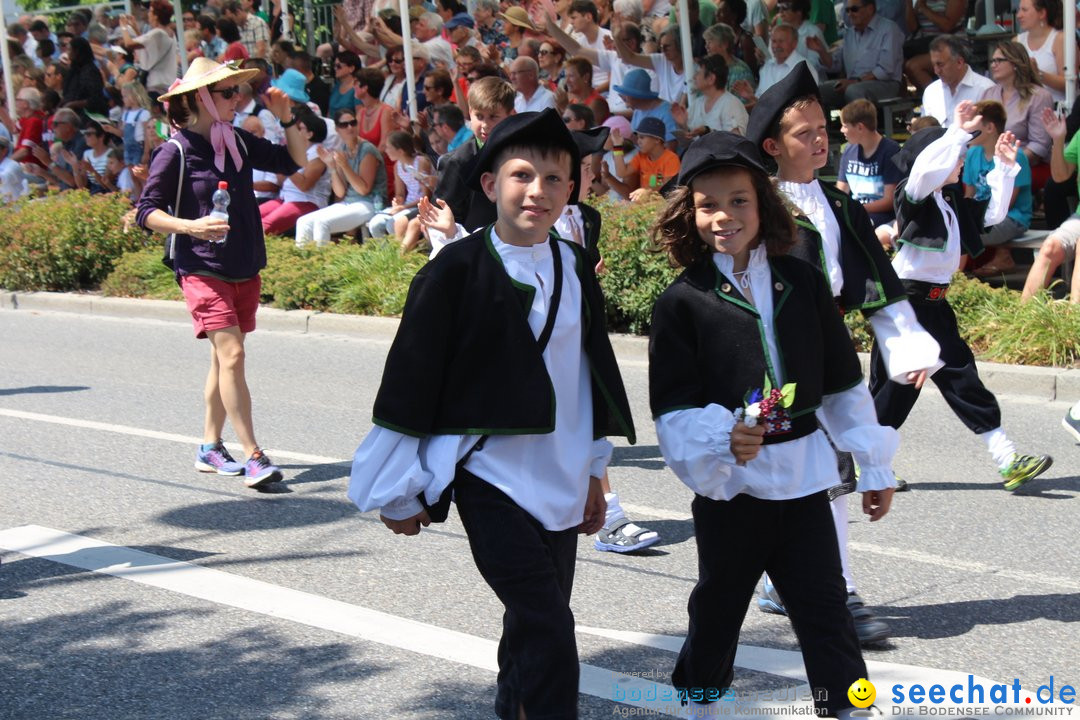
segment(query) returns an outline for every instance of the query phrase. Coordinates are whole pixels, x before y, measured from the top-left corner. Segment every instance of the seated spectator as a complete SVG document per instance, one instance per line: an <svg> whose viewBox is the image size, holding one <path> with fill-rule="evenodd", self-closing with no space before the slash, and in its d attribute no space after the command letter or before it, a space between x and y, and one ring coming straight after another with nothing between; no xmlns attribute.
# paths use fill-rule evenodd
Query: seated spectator
<svg viewBox="0 0 1080 720"><path fill-rule="evenodd" d="M398 244L405 252L416 248L404 246L409 220L417 216L417 207L421 198L430 197L434 176L434 170L429 160L423 154L417 153L411 134L399 131L391 134L387 146L387 154L391 156L395 164L394 194L391 206L375 215L367 224L368 233L374 238L387 237L392 231Z"/></svg>
<svg viewBox="0 0 1080 720"><path fill-rule="evenodd" d="M613 202L627 201L628 197L619 193L617 189L609 185L606 179L615 173L615 153L621 153L623 164L629 164L637 153L637 148L632 141L632 130L629 121L621 115L613 115L602 124L611 130L604 145L605 152L601 160L601 177L598 181L594 181L590 189L593 195L600 197L605 196ZM622 141L620 145L615 145L613 136L617 132Z"/></svg>
<svg viewBox="0 0 1080 720"><path fill-rule="evenodd" d="M99 122L91 121L81 131L87 146L81 157L81 161L75 165L75 175L76 187L89 190L91 194L99 194L109 191L102 180L107 172L108 155L110 148L106 139L106 134Z"/></svg>
<svg viewBox="0 0 1080 720"><path fill-rule="evenodd" d="M849 23L844 32L842 46L831 53L820 39L810 40L810 46L830 74L840 76L840 80L829 80L821 83L822 98L827 108L840 107L858 99L866 99L874 102L897 96L901 90L904 32L886 17L877 14L876 0L847 0L846 10Z"/></svg>
<svg viewBox="0 0 1080 720"><path fill-rule="evenodd" d="M503 22L495 16L501 10L499 0L477 0L474 7L472 16L476 24L476 29L480 37L481 43L486 46L500 48L508 44L508 39L503 30Z"/></svg>
<svg viewBox="0 0 1080 720"><path fill-rule="evenodd" d="M621 60L627 65L654 71L658 81L658 94L661 99L669 103L680 102L685 94L685 84L679 27L669 27L660 35L659 48L661 52L648 54L634 53L616 37L615 46Z"/></svg>
<svg viewBox="0 0 1080 720"><path fill-rule="evenodd" d="M842 191L850 193L867 211L877 231L879 242L886 247L891 247L893 234L891 225L895 219L894 202L894 191L902 175L891 159L900 149L900 145L890 138L883 137L877 130L877 108L870 100L858 99L844 106L841 112L841 130L848 142L839 162L836 186Z"/></svg>
<svg viewBox="0 0 1080 720"><path fill-rule="evenodd" d="M239 96L233 121L234 126L241 127L248 117L255 116L259 119L267 139L276 144L285 144L285 131L273 113L254 97L254 92L249 81L237 85ZM297 70L274 80L275 87L280 87L295 102L307 103L308 97L303 90L303 82L296 74Z"/></svg>
<svg viewBox="0 0 1080 720"><path fill-rule="evenodd" d="M513 61L509 74L511 82L517 92L514 103L515 113L541 111L547 108L556 108L556 99L554 93L541 85L539 81L539 67L535 61L526 57L519 57Z"/></svg>
<svg viewBox="0 0 1080 720"><path fill-rule="evenodd" d="M42 102L41 93L34 88L23 88L16 93L15 106L17 121L17 141L14 146L14 152L8 152L8 156L12 157L15 163L31 163L43 167L48 164L43 162L33 154L34 148L43 148L45 143L43 136L45 129L46 115L41 108Z"/></svg>
<svg viewBox="0 0 1080 720"><path fill-rule="evenodd" d="M87 146L80 132L82 121L76 112L68 108L59 108L53 117L53 131L56 142L51 148L36 147L33 151L34 155L43 165L28 164L23 166L26 171L61 190L73 189L76 184L74 172Z"/></svg>
<svg viewBox="0 0 1080 720"><path fill-rule="evenodd" d="M558 89L564 78L565 72L564 68L567 52L562 46L554 42L545 41L541 44L538 54L537 60L540 71L539 75L542 85L554 93Z"/></svg>
<svg viewBox="0 0 1080 720"><path fill-rule="evenodd" d="M568 11L568 20L573 31L572 38L582 47L597 51L605 49L605 44L612 36L611 31L599 26L599 12L593 0L571 0ZM606 92L610 86L610 77L608 71L594 64L592 68L590 87L594 88L599 92Z"/></svg>
<svg viewBox="0 0 1080 720"><path fill-rule="evenodd" d="M1021 298L1027 300L1046 287L1057 268L1067 259L1075 261L1077 241L1080 237L1080 212L1074 212L1043 242L1026 279ZM1053 178L1056 184L1078 183L1076 172L1080 159L1080 132L1073 132L1067 146L1065 142L1069 128L1065 119L1050 109L1045 109L1042 119L1052 140L1050 164ZM1074 303L1080 302L1080 273L1074 271L1071 279L1070 301ZM1077 114L1077 106L1074 106L1072 116Z"/></svg>
<svg viewBox="0 0 1080 720"><path fill-rule="evenodd" d="M592 110L589 106L580 104L569 104L563 114L563 121L571 131L585 131L595 126L595 116Z"/></svg>
<svg viewBox="0 0 1080 720"><path fill-rule="evenodd" d="M343 200L300 217L296 224L296 246L302 247L312 242L319 247L329 244L332 234L350 231L362 225L373 217L385 202L387 181L383 157L374 145L359 136L356 112L344 109L336 114L334 120L343 145L341 150L331 151L317 146L318 156L327 169L334 193Z"/></svg>
<svg viewBox="0 0 1080 720"><path fill-rule="evenodd" d="M565 87L567 103L588 105L601 96L593 86L592 66L589 61L581 57L571 57L565 63Z"/></svg>
<svg viewBox="0 0 1080 720"><path fill-rule="evenodd" d="M496 47L501 51L502 65L510 65L519 55L519 50L526 39L526 32L531 33L537 32L537 28L533 24L528 13L524 8L517 6L510 6L505 11L498 14L499 18L503 21L503 31L507 38L507 42Z"/></svg>
<svg viewBox="0 0 1080 720"><path fill-rule="evenodd" d="M466 125L463 113L457 105L448 103L436 107L434 126L443 138L447 140L447 152L452 152L466 142L472 139L473 135L471 129Z"/></svg>
<svg viewBox="0 0 1080 720"><path fill-rule="evenodd" d="M776 4L777 18L780 23L789 25L797 30L798 40L796 49L799 54L807 58L808 63L821 77L825 72L822 66L823 61L822 56L829 54L828 45L825 41L823 30L810 20L811 5L810 0L782 0ZM852 12L851 8L855 5L848 5L849 15L857 15L858 11Z"/></svg>
<svg viewBox="0 0 1080 720"><path fill-rule="evenodd" d="M626 75L624 84L615 86L613 90L621 96L625 104L632 110L631 125L635 128L645 117L653 117L662 121L666 130L664 140L673 147L676 140L675 134L677 127L671 112L671 105L660 99L659 94L650 88L650 79L645 70L640 68L636 68Z"/></svg>
<svg viewBox="0 0 1080 720"><path fill-rule="evenodd" d="M1049 91L1055 102L1065 102L1065 37L1062 31L1062 3L1057 0L1021 0L1016 13L1016 19L1022 31L1015 40L1028 52L1034 62L1037 76L1041 84Z"/></svg>
<svg viewBox="0 0 1080 720"><path fill-rule="evenodd" d="M9 205L28 193L25 177L19 163L12 158L12 141L6 137L0 137L0 199L5 205Z"/></svg>
<svg viewBox="0 0 1080 720"><path fill-rule="evenodd" d="M305 77L305 90L308 94L312 102L316 103L322 116L327 117L329 113L329 107L331 87L324 79L313 72L312 56L303 50L296 50L291 57L291 67ZM403 66L399 61L398 66L403 72ZM399 98L390 104L396 106ZM402 85L398 85L399 92Z"/></svg>
<svg viewBox="0 0 1080 720"><path fill-rule="evenodd" d="M939 35L930 43L930 55L933 68L939 79L927 85L923 93L923 103L922 114L935 117L943 127L949 127L952 121L954 108L962 101L978 102L993 85L993 81L975 72L968 63L968 49L966 43L960 38L950 35Z"/></svg>
<svg viewBox="0 0 1080 720"><path fill-rule="evenodd" d="M379 99L391 107L399 110L404 108L403 95L404 87L407 81L404 50L400 47L387 48L386 61L388 72Z"/></svg>
<svg viewBox="0 0 1080 720"><path fill-rule="evenodd" d="M197 19L199 32L201 37L201 47L203 56L214 61L218 61L225 52L228 44L218 34L218 30L215 18L209 15L202 14ZM237 30L237 40L239 35Z"/></svg>
<svg viewBox="0 0 1080 720"><path fill-rule="evenodd" d="M114 148L108 151L105 175L101 179L102 183L109 192L117 192L123 194L130 200L134 200L135 183L130 169L125 162L122 148Z"/></svg>
<svg viewBox="0 0 1080 720"><path fill-rule="evenodd" d="M435 69L426 74L423 87L428 107L432 108L451 102L454 92L454 86L452 78L448 71L440 69Z"/></svg>
<svg viewBox="0 0 1080 720"><path fill-rule="evenodd" d="M1032 176L1030 166L1024 153L1016 153L1020 170L1014 181L1012 198L1006 218L981 235L982 242L989 251L980 256L973 267L975 276L984 277L996 275L1013 269L1015 264L1008 249L1000 246L1023 236L1030 225L1032 213ZM965 196L981 202L990 200L991 191L985 177L995 166L994 156L996 145L1006 126L1006 115L1004 107L996 101L982 101L975 105L976 115L981 116L980 133L972 139L965 158L962 178Z"/></svg>
<svg viewBox="0 0 1080 720"><path fill-rule="evenodd" d="M625 163L623 154L615 150L614 155L616 172L612 175L605 173L604 178L608 185L633 202L646 199L651 194L658 193L666 181L677 176L680 168L679 157L666 147L664 140L666 130L662 121L653 117L646 117L641 120L635 128L638 152L629 163ZM620 146L622 142L621 134L616 130L612 130L611 136L614 147Z"/></svg>
<svg viewBox="0 0 1080 720"><path fill-rule="evenodd" d="M328 108L330 116L336 115L337 111L344 109L354 110L357 102L355 91L356 87L355 74L361 67L360 59L355 53L346 50L338 53L333 62L333 73L334 81L329 96Z"/></svg>
<svg viewBox="0 0 1080 720"><path fill-rule="evenodd" d="M747 5L746 0L718 0L716 7L716 22L726 25L732 29L734 38L731 46L733 55L747 64L756 78L759 68L758 53L754 40L754 35L746 29L745 25L747 21Z"/></svg>
<svg viewBox="0 0 1080 720"><path fill-rule="evenodd" d="M307 214L326 207L330 191L331 179L326 166L318 152L327 135L326 123L305 106L297 106L293 110L298 129L306 145L307 164L284 181L279 198L259 205L264 233L268 235L280 235L297 226L298 220ZM298 231L297 238L299 243L301 236Z"/></svg>
<svg viewBox="0 0 1080 720"><path fill-rule="evenodd" d="M259 205L278 198L283 183L284 177L271 172L252 168L252 186L256 200ZM253 114L245 118L241 127L257 137L262 138L266 137L265 128L258 115Z"/></svg>
<svg viewBox="0 0 1080 720"><path fill-rule="evenodd" d="M466 12L459 12L446 21L443 26L447 33L451 44L459 50L466 47L474 47L480 42L474 33L474 19ZM455 64L457 59L457 54L455 54Z"/></svg>
<svg viewBox="0 0 1080 720"><path fill-rule="evenodd" d="M470 44L457 48L455 56L457 67L457 73L455 83L455 90L456 102L463 113L467 113L468 109L467 102L467 93L469 85L468 75L473 69L482 62L482 57L478 49Z"/></svg>
<svg viewBox="0 0 1080 720"><path fill-rule="evenodd" d="M690 97L688 110L677 104L671 106L672 113L685 139L690 140L712 131L728 131L745 135L749 115L739 99L725 90L727 79L727 66L720 55L710 55L701 60L694 77L695 91Z"/></svg>
<svg viewBox="0 0 1080 720"><path fill-rule="evenodd" d="M1005 108L1007 116L1006 130L1013 133L1021 143L1021 148L1032 166L1044 163L1049 157L1050 139L1041 118L1044 109L1053 108L1053 99L1050 92L1040 84L1027 52L1023 46L1013 41L1005 41L995 46L990 61L991 78L995 84L984 92L983 99L999 101Z"/></svg>
<svg viewBox="0 0 1080 720"><path fill-rule="evenodd" d="M723 58L728 69L728 78L725 88L727 92L732 93L745 105L748 101L734 92L734 86L740 82L745 82L752 93L756 90L757 80L749 65L733 55L734 32L731 27L723 23L718 23L706 29L704 33L707 55L719 55Z"/></svg>
<svg viewBox="0 0 1080 720"><path fill-rule="evenodd" d="M239 28L233 20L223 17L216 20L218 35L226 47L217 60L222 63L247 60L250 56L246 47L241 41L241 36Z"/></svg>
<svg viewBox="0 0 1080 720"><path fill-rule="evenodd" d="M934 74L940 75L931 50L934 40L943 37L950 37L961 27L966 15L967 5L966 0L914 0L914 2L906 2L906 29L910 37L904 44L904 72L917 91L922 91L934 80ZM951 116L945 119L935 115L946 128L951 121ZM979 98L963 98L975 101Z"/></svg>
<svg viewBox="0 0 1080 720"><path fill-rule="evenodd" d="M807 62L796 50L797 44L797 31L789 25L780 24L773 29L770 40L771 57L761 68L756 92L745 83L736 85L735 90L746 102L748 108L755 105L759 96L782 79L801 62ZM811 66L810 71L816 81L820 81L817 74Z"/></svg>

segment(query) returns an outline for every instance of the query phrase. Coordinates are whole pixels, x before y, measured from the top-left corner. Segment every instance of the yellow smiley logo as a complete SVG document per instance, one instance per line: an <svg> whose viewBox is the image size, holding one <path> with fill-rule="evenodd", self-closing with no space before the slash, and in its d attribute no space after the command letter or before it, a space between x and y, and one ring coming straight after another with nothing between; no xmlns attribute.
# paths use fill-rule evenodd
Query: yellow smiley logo
<svg viewBox="0 0 1080 720"><path fill-rule="evenodd" d="M876 690L873 684L864 678L860 678L849 687L848 692L848 697L854 707L861 708L866 708L873 704L876 697Z"/></svg>

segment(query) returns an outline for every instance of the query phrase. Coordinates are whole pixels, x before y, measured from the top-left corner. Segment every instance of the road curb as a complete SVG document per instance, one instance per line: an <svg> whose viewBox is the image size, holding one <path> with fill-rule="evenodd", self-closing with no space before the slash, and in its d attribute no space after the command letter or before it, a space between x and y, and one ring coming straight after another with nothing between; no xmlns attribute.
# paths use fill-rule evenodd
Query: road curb
<svg viewBox="0 0 1080 720"><path fill-rule="evenodd" d="M107 297L83 293L17 292L0 290L0 310L12 310L62 312L122 318L135 318L190 323L190 316L184 302ZM977 362L980 376L988 389L997 394L1024 396L1047 401L1080 399L1080 369L1053 368ZM392 341L398 325L397 319L261 307L258 314L258 327L265 330L342 335ZM610 340L617 355L623 361L647 363L648 338L613 333ZM869 356L862 352L861 357L864 373L869 371Z"/></svg>

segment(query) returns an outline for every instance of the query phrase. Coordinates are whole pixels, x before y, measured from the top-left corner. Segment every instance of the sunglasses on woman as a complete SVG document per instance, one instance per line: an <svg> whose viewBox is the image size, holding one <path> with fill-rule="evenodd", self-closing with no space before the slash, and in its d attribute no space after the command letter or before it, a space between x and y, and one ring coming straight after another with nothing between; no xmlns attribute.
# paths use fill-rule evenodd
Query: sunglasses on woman
<svg viewBox="0 0 1080 720"><path fill-rule="evenodd" d="M338 121L335 125L339 128L356 127L358 123L356 119L346 121Z"/></svg>
<svg viewBox="0 0 1080 720"><path fill-rule="evenodd" d="M227 88L218 90L219 89L214 89L210 91L213 93L220 94L224 99L228 100L234 97L239 91L237 86Z"/></svg>

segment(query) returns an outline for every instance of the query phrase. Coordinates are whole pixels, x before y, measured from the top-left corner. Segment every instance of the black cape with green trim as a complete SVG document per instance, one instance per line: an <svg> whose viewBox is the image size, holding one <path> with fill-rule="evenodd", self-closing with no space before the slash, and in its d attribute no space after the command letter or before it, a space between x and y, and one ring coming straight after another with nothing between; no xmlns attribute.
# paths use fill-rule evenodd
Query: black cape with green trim
<svg viewBox="0 0 1080 720"><path fill-rule="evenodd" d="M651 410L655 418L676 410L719 404L732 411L742 407L748 390L761 389L767 372L774 387L778 383L770 365L758 313L718 270L710 256L690 267L660 296L654 309L649 347L649 381ZM787 409L795 427L791 433L764 438L766 444L796 439L814 432L818 426L814 414L824 394L836 394L862 382L861 367L852 342L836 308L823 275L804 262L787 256L770 258L773 278L774 330L781 359L784 382L797 384L793 406Z"/></svg>
<svg viewBox="0 0 1080 720"><path fill-rule="evenodd" d="M411 285L399 329L390 350L373 410L373 423L388 429L418 437L440 434L510 435L551 433L555 426L555 395L540 349L527 320L534 293L515 283L506 272L486 228L448 246L418 272ZM606 330L604 300L592 266L581 247L560 239L574 251L577 274L582 288L582 338L590 369L592 393L594 438L624 436L633 444L636 438L625 390Z"/></svg>
<svg viewBox="0 0 1080 720"><path fill-rule="evenodd" d="M883 306L907 299L903 287L885 252L876 238L874 225L864 207L848 194L829 182L820 181L824 194L840 228L840 261L844 282L839 299L840 304L845 311L860 310L868 316ZM790 254L819 268L827 278L828 270L825 263L821 233L807 218L799 215L796 219L798 242Z"/></svg>

